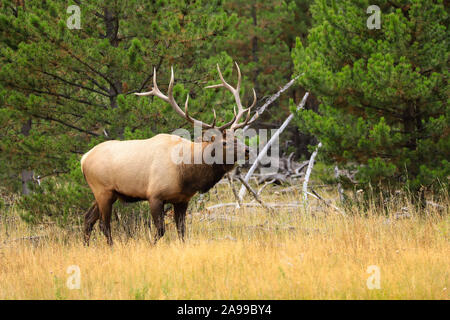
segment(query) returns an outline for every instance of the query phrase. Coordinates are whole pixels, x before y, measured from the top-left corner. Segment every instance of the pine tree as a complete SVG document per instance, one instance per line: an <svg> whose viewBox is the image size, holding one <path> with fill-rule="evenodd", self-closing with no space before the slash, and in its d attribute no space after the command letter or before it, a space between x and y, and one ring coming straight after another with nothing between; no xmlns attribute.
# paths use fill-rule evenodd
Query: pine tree
<svg viewBox="0 0 450 320"><path fill-rule="evenodd" d="M261 0L229 0L223 6L228 12L237 14L238 21L235 31L228 35L223 48L230 56L236 56L240 63L242 71L248 78L248 82L253 84L260 100L260 105L264 103L265 99L274 93L283 85L292 79L293 63L291 57L291 53L296 44L296 36L304 41L311 23L311 15L309 11L309 7L312 0L265 1ZM303 88L295 85L277 99L258 121L255 126L268 128L273 127L277 129L289 114L289 99L299 102L305 92ZM290 126L281 139L295 143L295 149L289 151L295 151L299 157L307 149L298 143L306 138L297 131L295 126ZM313 100L309 99L308 108Z"/></svg>
<svg viewBox="0 0 450 320"><path fill-rule="evenodd" d="M310 21L309 5L310 1L294 0L267 2L256 0L201 1L175 0L152 1L140 0L63 1L51 0L4 0L0 4L0 185L16 192L28 193L32 188L34 193L21 200L25 219L38 222L46 213L65 223L86 209L92 197L79 168L79 160L82 154L98 143L110 139L141 139L182 127L191 129L190 125L175 114L168 104L152 97L138 98L132 93L150 90L152 85L153 67L157 70L158 86L166 91L172 65L175 71L175 98L181 102L190 94L189 110L193 116L207 122L212 120L212 106L217 112L218 123L231 120L234 100L226 90L204 90L204 86L217 82L216 64L219 63L225 78L232 82L236 76L233 62L238 61L244 76L242 91L244 105L250 103L252 98L251 88L255 85L260 103L291 79L293 63L290 56L298 35L304 40ZM286 96L270 107L277 112L266 112L259 123L281 121L289 112ZM67 10L73 4L80 8L80 29L71 29L76 11ZM302 96L298 89L291 90L290 97L297 101Z"/></svg>
<svg viewBox="0 0 450 320"><path fill-rule="evenodd" d="M96 144L109 139L129 139L148 138L157 133L169 132L187 123L176 116L169 106L158 99L136 97L133 93L149 90L152 85L153 68L156 67L160 88L165 91L170 75L170 66L174 67L176 74L175 97L181 101L191 92L190 112L200 119L211 118L210 107L215 98L212 92L205 95L199 93L209 80L216 63L231 60L226 54L211 55L212 49L236 20L235 16L226 14L221 7L221 1L148 1L142 0L120 1L82 1L30 0L22 2L7 0L0 5L0 75L1 173L4 185L19 187L17 176L21 171L40 179L42 183L35 193L22 201L30 221L40 219L41 214L53 214L67 219L74 213L81 213L92 199L79 167L80 156ZM74 14L66 10L71 5L79 5L81 29L69 29L67 20Z"/></svg>
<svg viewBox="0 0 450 320"><path fill-rule="evenodd" d="M297 73L305 72L305 76L300 79L300 83L317 96L321 103L318 114L307 110L299 112L296 118L300 129L316 136L323 143L322 158L328 162L358 168L358 179L362 187L382 188L388 190L404 186L416 196L420 190L448 189L450 171L449 100L448 69L449 53L448 6L444 8L443 1L414 0L410 1L333 1L317 0L311 8L314 24L308 37L308 47L298 41L293 59ZM369 29L367 23L369 16L366 11L369 5L377 5L381 11L381 29Z"/></svg>

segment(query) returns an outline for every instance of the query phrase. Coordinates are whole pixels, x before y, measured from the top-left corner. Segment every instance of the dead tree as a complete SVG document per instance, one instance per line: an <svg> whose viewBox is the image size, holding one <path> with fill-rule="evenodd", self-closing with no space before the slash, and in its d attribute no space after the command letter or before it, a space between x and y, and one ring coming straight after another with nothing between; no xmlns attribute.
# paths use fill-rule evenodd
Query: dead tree
<svg viewBox="0 0 450 320"><path fill-rule="evenodd" d="M249 170L244 179L247 183L260 163L262 158L266 155L268 150L273 143L273 142L277 140L279 136L287 126L293 118L295 114L290 114L288 118L284 122L267 143L258 155L255 161ZM297 111L303 109L309 94L309 92L307 92L298 106ZM242 185L238 195L240 200L242 200L245 194L246 189L244 185Z"/></svg>
<svg viewBox="0 0 450 320"><path fill-rule="evenodd" d="M319 149L322 145L322 143L320 141L318 145L316 148L316 149L311 156L305 176L305 178L303 184L303 199L305 204L307 204L307 201L308 191L307 191L309 179L314 165L315 158L317 155Z"/></svg>

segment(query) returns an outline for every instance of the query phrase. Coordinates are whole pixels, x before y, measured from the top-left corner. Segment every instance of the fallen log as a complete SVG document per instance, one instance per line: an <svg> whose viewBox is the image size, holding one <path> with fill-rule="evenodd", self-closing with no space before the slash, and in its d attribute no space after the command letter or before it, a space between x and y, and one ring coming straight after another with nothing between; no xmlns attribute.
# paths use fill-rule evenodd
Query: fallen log
<svg viewBox="0 0 450 320"><path fill-rule="evenodd" d="M285 203L281 203L277 202L279 203L266 203L266 207L267 206L274 208L298 208L303 206L303 204L299 202ZM236 203L232 202L228 203L224 203L213 205L209 207L206 208L207 211L211 211L211 210L223 208L230 207L236 208ZM261 207L263 206L259 203L255 202L252 202L248 203L242 203L240 208L245 207Z"/></svg>

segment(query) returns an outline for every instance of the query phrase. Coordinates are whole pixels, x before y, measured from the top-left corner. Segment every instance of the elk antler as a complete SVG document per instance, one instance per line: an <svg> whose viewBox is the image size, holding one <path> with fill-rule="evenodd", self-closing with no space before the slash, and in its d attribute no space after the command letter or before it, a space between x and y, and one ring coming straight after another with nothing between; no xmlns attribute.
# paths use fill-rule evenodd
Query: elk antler
<svg viewBox="0 0 450 320"><path fill-rule="evenodd" d="M215 127L216 119L216 113L213 108L214 119L212 124L207 124L199 120L193 118L188 114L188 110L189 94L187 96L185 104L185 111L183 111L178 105L173 96L174 78L173 66L171 69L171 78L169 83L168 92L167 96L162 93L159 89L157 85L156 76L156 68L154 68L153 75L153 87L151 91L143 93L135 93L135 95L141 96L145 96L152 95L157 97L169 103L175 111L177 113L183 118L195 125L200 125L202 128L207 129L216 128L222 131L229 127L234 123L237 116L235 108L234 111L234 115L233 119L229 122L219 127Z"/></svg>
<svg viewBox="0 0 450 320"><path fill-rule="evenodd" d="M256 105L257 98L255 90L253 89L254 100L251 106L247 108L243 108L241 100L239 90L240 92L241 80L241 72L239 67L237 63L235 62L238 74L238 82L236 88L234 88L224 80L223 76L220 69L219 65L217 63L217 68L219 75L220 79L222 83L214 85L207 86L206 88L218 88L223 87L230 91L233 95L235 99L238 108L238 112L236 117L230 128L232 130L234 130L243 127L252 123L258 118L259 114L256 114L256 116L253 120L249 122L251 109ZM244 122L240 123L239 122L242 117L247 111L247 115Z"/></svg>

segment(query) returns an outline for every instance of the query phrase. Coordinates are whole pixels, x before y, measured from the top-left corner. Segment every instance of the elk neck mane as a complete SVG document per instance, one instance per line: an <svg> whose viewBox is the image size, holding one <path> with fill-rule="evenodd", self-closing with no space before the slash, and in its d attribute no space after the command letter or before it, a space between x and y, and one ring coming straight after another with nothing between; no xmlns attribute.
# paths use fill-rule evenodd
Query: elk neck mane
<svg viewBox="0 0 450 320"><path fill-rule="evenodd" d="M234 164L219 164L215 163L211 164L204 163L196 164L192 161L189 163L182 163L178 165L182 190L189 193L194 193L198 191L202 193L206 193L209 190L228 172L234 168ZM210 142L192 142L192 148L193 152L203 152L203 150ZM201 143L203 147L194 151L194 143ZM192 160L194 159L194 154L192 154Z"/></svg>

